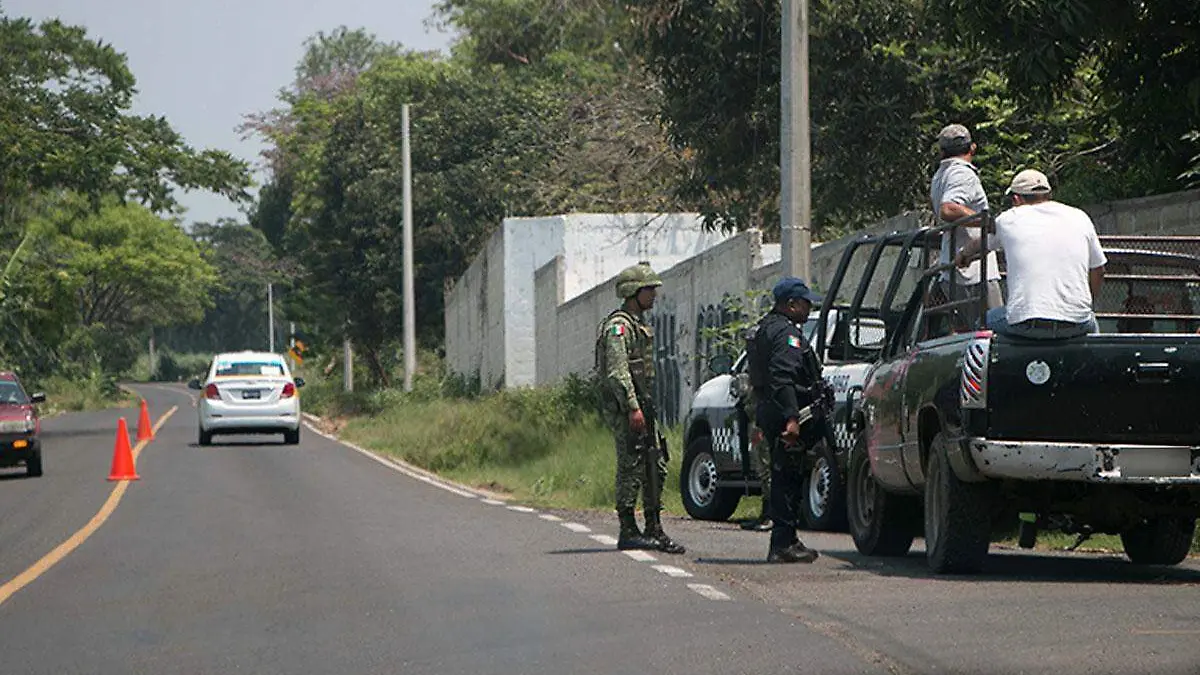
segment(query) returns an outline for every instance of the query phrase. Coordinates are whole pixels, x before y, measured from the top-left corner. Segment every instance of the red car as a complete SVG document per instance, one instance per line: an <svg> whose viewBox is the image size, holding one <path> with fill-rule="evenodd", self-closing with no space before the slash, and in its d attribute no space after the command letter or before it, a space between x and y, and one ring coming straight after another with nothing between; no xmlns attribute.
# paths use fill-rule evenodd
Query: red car
<svg viewBox="0 0 1200 675"><path fill-rule="evenodd" d="M40 437L40 421L35 405L46 401L43 393L27 394L16 374L11 372L0 372L0 467L12 467L24 463L29 477L37 477L43 474Z"/></svg>

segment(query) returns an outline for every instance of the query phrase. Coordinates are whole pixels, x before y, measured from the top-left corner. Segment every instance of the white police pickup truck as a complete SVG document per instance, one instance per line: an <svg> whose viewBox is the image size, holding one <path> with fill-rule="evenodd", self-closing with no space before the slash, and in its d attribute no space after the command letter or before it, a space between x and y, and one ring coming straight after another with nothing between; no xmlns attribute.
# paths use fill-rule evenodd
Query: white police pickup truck
<svg viewBox="0 0 1200 675"><path fill-rule="evenodd" d="M911 246L912 233L894 232L873 235L865 234L847 243L825 296L825 304L806 321L803 331L823 365L823 376L836 392L831 441L814 448L804 470L801 512L810 529L837 530L846 528L845 468L847 456L862 420L854 402L861 394L869 368L881 351L887 334L901 315L900 308L885 305L885 298L907 296L906 288L914 287L921 271L899 263L904 246ZM739 403L747 364L744 352L734 361L729 355L714 357L709 365L715 376L698 388L684 422L684 452L680 477L680 490L684 507L694 519L722 521L731 517L743 496L761 494L761 483L750 450L749 419Z"/></svg>
<svg viewBox="0 0 1200 675"><path fill-rule="evenodd" d="M747 361L744 351L730 367L728 356L714 358L710 366L717 375L704 383L695 394L685 422L685 452L681 467L680 488L683 503L690 516L702 520L726 520L733 514L743 495L761 494L761 485L750 450L748 419L740 403L742 393L738 376L746 371ZM835 390L833 434L836 447L819 446L806 466L803 482L801 512L809 528L816 530L839 530L845 527L845 493L844 474L845 460L853 435L847 426L848 402L852 394L861 391L870 362L851 362L825 365L823 375ZM882 343L884 325L877 320L865 319L861 322L860 341ZM816 329L820 317L812 316L802 330L819 355L826 356L817 343L821 336ZM831 334L838 318L835 309L826 315Z"/></svg>

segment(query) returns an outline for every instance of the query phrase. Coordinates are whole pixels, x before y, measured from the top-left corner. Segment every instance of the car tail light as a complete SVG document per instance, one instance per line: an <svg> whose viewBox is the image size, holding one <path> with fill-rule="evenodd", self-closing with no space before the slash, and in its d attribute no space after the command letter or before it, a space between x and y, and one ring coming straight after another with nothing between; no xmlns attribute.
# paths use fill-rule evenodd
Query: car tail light
<svg viewBox="0 0 1200 675"><path fill-rule="evenodd" d="M961 407L965 409L985 409L987 405L987 380L988 364L990 353L991 333L981 333L966 346L960 381L960 399Z"/></svg>
<svg viewBox="0 0 1200 675"><path fill-rule="evenodd" d="M220 400L220 392L215 384L208 384L205 390L205 397L210 400Z"/></svg>
<svg viewBox="0 0 1200 675"><path fill-rule="evenodd" d="M282 398L290 398L294 396L296 392L295 384L291 382L285 383L281 394Z"/></svg>

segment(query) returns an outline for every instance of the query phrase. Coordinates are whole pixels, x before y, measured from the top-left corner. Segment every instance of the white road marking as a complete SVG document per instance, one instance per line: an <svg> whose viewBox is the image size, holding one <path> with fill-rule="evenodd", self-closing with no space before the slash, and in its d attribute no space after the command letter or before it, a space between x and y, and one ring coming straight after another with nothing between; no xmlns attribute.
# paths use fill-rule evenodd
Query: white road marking
<svg viewBox="0 0 1200 675"><path fill-rule="evenodd" d="M652 568L671 577L678 578L689 578L694 576L691 573L678 567L667 565L657 565Z"/></svg>
<svg viewBox="0 0 1200 675"><path fill-rule="evenodd" d="M587 533L591 532L591 529L584 525L577 523L569 522L565 522L562 526L574 532L581 533Z"/></svg>
<svg viewBox="0 0 1200 675"><path fill-rule="evenodd" d="M598 534L594 534L589 536L590 538L602 544L613 546L619 543L617 539L608 535Z"/></svg>
<svg viewBox="0 0 1200 675"><path fill-rule="evenodd" d="M658 559L642 550L627 550L621 552L635 561L644 562L656 562Z"/></svg>
<svg viewBox="0 0 1200 675"><path fill-rule="evenodd" d="M511 505L506 508L513 511L523 513L536 513L535 509L529 507L516 505Z"/></svg>
<svg viewBox="0 0 1200 675"><path fill-rule="evenodd" d="M540 514L538 518L551 522L562 522L563 519L555 515L551 514Z"/></svg>
<svg viewBox="0 0 1200 675"><path fill-rule="evenodd" d="M487 505L501 506L505 505L505 502L488 498L481 499L482 503L489 504Z"/></svg>
<svg viewBox="0 0 1200 675"><path fill-rule="evenodd" d="M693 583L687 585L690 589L704 597L711 600L724 601L730 601L731 597L710 585Z"/></svg>

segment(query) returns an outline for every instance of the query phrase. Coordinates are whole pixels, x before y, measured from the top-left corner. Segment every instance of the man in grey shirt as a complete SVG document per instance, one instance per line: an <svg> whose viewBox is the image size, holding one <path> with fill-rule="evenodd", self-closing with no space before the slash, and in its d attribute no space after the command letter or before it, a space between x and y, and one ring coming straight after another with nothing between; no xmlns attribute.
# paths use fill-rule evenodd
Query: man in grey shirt
<svg viewBox="0 0 1200 675"><path fill-rule="evenodd" d="M942 159L931 181L930 194L935 217L942 223L953 222L988 209L988 201L976 168L972 163L977 147L966 128L959 124L951 124L942 129L938 136L938 144ZM971 240L980 238L980 222L943 233L939 262L949 264L957 253ZM987 259L988 297L989 309L1004 305L999 283L1000 275L995 252L990 252ZM960 287L978 282L980 278L980 261L974 261L968 267L951 271ZM942 274L943 290L949 298L948 274ZM957 297L965 297L961 289Z"/></svg>

